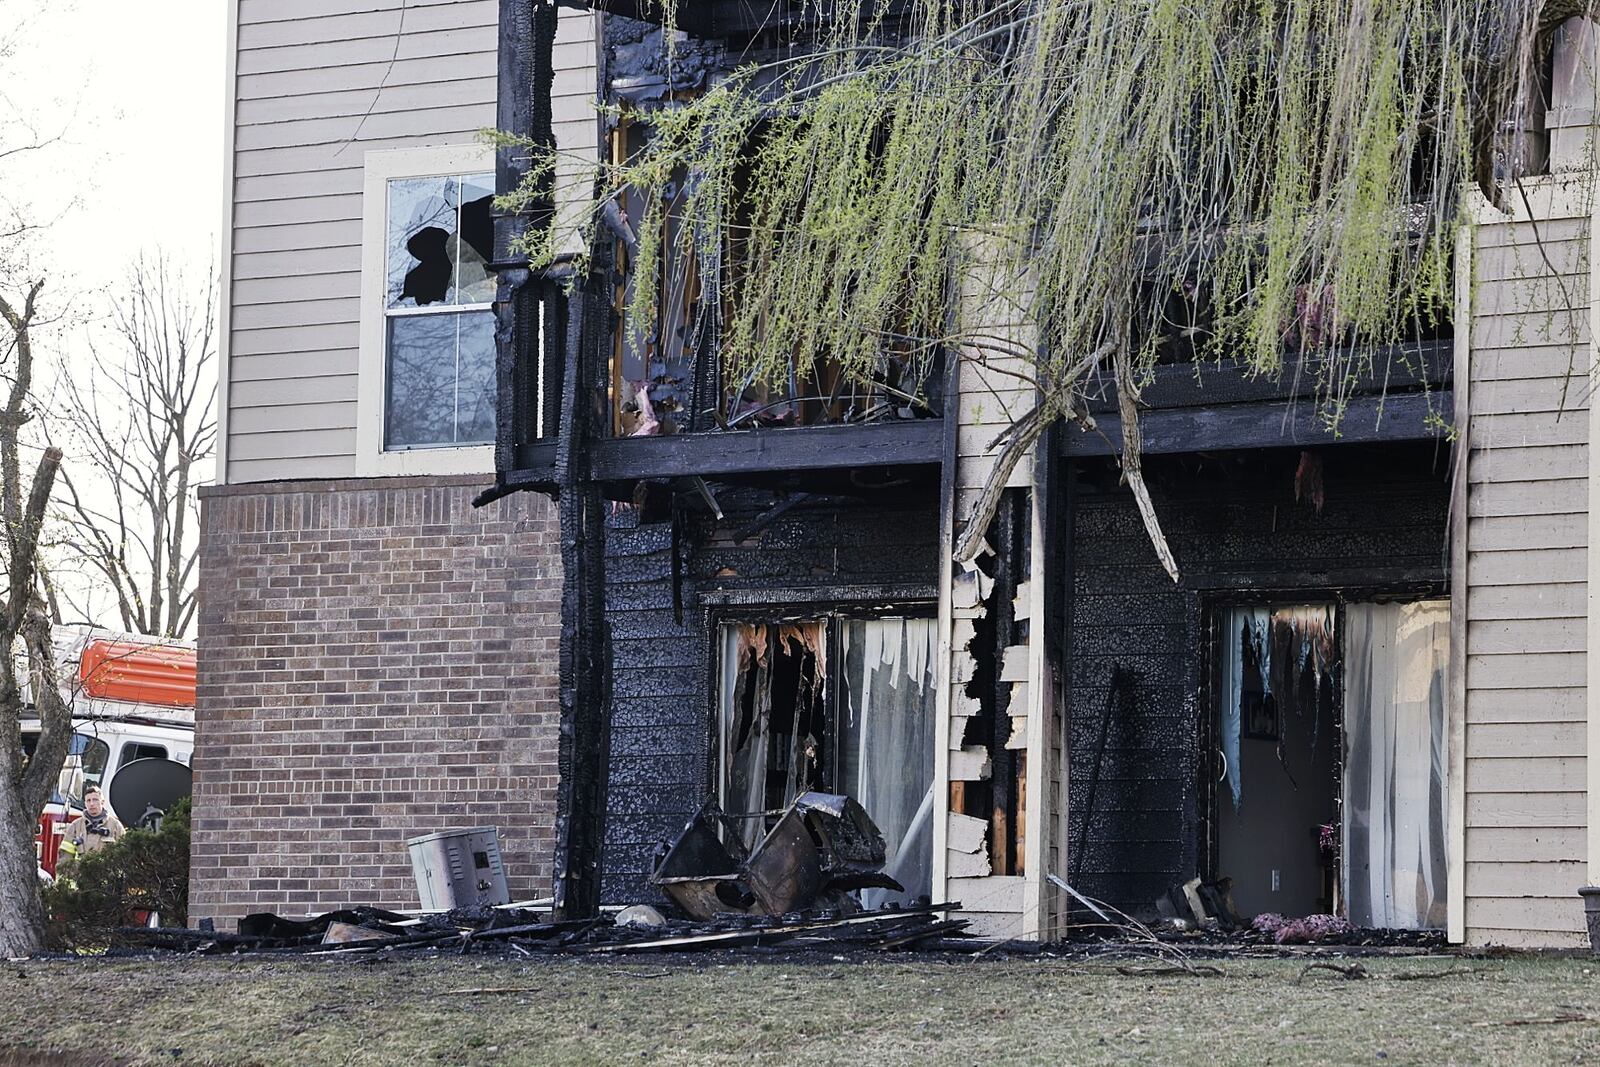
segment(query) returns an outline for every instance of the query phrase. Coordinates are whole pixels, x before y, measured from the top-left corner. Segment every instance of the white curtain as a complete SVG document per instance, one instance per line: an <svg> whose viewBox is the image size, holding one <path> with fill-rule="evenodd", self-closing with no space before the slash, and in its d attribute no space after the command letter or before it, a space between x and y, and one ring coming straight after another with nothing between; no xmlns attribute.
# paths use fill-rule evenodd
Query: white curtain
<svg viewBox="0 0 1600 1067"><path fill-rule="evenodd" d="M884 835L888 859L884 870L907 888L904 895L874 889L863 892L863 904L874 908L893 901L908 901L931 893L934 727L935 718L936 628L934 619L851 620L843 624L844 697L840 711L840 788L862 804Z"/></svg>
<svg viewBox="0 0 1600 1067"><path fill-rule="evenodd" d="M1355 925L1381 928L1418 929L1444 927L1446 900L1446 781L1445 722L1449 629L1449 602L1430 601L1417 603L1352 605L1347 609L1345 718L1346 764L1344 778L1344 878L1348 919Z"/></svg>

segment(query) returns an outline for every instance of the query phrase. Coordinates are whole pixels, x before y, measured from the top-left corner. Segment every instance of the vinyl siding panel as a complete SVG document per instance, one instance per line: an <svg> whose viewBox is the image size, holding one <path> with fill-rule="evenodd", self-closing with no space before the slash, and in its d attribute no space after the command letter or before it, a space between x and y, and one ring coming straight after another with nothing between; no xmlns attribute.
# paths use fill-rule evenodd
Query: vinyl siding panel
<svg viewBox="0 0 1600 1067"><path fill-rule="evenodd" d="M1585 881L1587 804L1586 697L1588 490L1588 277L1583 267L1587 220L1562 218L1537 223L1484 225L1475 235L1470 354L1466 596L1465 821L1464 886L1467 941L1522 946L1567 946L1583 937L1583 908L1575 890Z"/></svg>
<svg viewBox="0 0 1600 1067"><path fill-rule="evenodd" d="M240 0L235 92L232 233L226 481L350 477L355 471L355 404L359 358L364 158L368 151L477 143L480 131L496 122L498 0ZM556 48L555 120L558 143L567 152L589 154L595 142L593 18L587 13L564 10Z"/></svg>

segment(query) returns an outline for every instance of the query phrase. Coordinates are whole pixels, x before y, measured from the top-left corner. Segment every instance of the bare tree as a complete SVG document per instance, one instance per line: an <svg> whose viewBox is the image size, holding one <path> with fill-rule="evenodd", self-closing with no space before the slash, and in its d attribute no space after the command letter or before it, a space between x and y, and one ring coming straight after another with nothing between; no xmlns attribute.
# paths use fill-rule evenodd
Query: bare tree
<svg viewBox="0 0 1600 1067"><path fill-rule="evenodd" d="M131 267L124 293L114 300L110 319L111 351L91 341L88 356L62 375L55 422L77 467L62 477L64 488L59 510L63 556L88 570L95 586L111 593L124 630L164 637L182 637L195 619L198 542L197 465L210 460L216 444L214 327L217 293L215 274L209 270L201 283L193 285L160 254ZM76 594L63 583L62 595L71 602ZM93 617L86 604L74 603L82 615Z"/></svg>
<svg viewBox="0 0 1600 1067"><path fill-rule="evenodd" d="M70 707L60 694L51 638L51 622L39 589L39 544L62 454L54 446L43 449L26 494L22 482L23 429L33 418L30 401L34 370L34 331L40 323L39 300L43 281L29 282L21 299L0 292L0 344L11 380L5 408L0 411L0 517L0 545L5 551L6 583L0 608L0 956L11 957L39 951L43 948L44 914L40 898L34 842L39 816L66 756L72 731ZM24 754L20 725L30 695L42 728L30 758ZM19 640L27 658L20 662L16 653Z"/></svg>

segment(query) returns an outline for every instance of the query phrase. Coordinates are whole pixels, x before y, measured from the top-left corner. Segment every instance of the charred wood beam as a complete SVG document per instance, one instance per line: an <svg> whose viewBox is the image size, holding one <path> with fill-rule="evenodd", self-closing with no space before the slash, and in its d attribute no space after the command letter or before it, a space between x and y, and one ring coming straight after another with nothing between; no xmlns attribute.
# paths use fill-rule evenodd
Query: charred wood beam
<svg viewBox="0 0 1600 1067"><path fill-rule="evenodd" d="M1140 404L1151 409L1186 407L1212 407L1226 404L1315 397L1321 380L1321 361L1308 356L1286 360L1281 372L1275 375L1256 374L1240 363L1165 364L1155 367L1153 380L1140 388ZM1371 366L1346 385L1347 394L1396 394L1447 385L1451 381L1454 355L1453 340L1408 343L1370 352ZM1108 391L1105 397L1090 400L1090 413L1116 412L1116 400Z"/></svg>
<svg viewBox="0 0 1600 1067"><path fill-rule="evenodd" d="M708 478L728 475L866 467L939 465L942 458L943 420L919 419L871 424L787 428L643 438L617 438L595 441L590 471L596 481L620 481L698 476Z"/></svg>
<svg viewBox="0 0 1600 1067"><path fill-rule="evenodd" d="M596 915L599 900L609 747L609 641L604 600L605 507L601 489L588 478L591 445L597 433L595 395L601 395L601 352L609 307L600 281L584 281L567 297L549 276L531 280L513 264L501 272L502 286L522 290L508 302L510 323L502 322L499 352L502 395L498 459L502 484L538 483L515 470L539 430L537 411L559 404L559 432L547 483L558 494L562 572L558 756L553 894L557 921ZM554 147L552 104L554 44L559 12L546 0L501 0L500 120L538 144ZM551 174L528 217L497 219L496 260L508 260L514 237L549 220L556 198ZM522 180L517 159L503 150L497 165L497 183L503 192ZM596 248L594 280L608 277L611 267L605 242ZM543 360L543 379L532 374Z"/></svg>
<svg viewBox="0 0 1600 1067"><path fill-rule="evenodd" d="M565 383L561 416L564 429L556 447L555 480L558 490L563 581L559 684L558 786L553 896L556 918L566 920L590 916L598 912L609 759L610 642L605 603L605 499L600 486L586 477L589 451L596 431L596 413L592 398L598 392L608 304L601 285L587 282L565 327ZM609 268L602 245L597 256L597 275L602 277Z"/></svg>
<svg viewBox="0 0 1600 1067"><path fill-rule="evenodd" d="M540 309L563 299L551 276L533 277L515 248L531 227L548 225L555 211L554 175L544 181L539 195L525 213L494 212L494 269L498 275L495 301L497 401L496 486L482 495L483 502L521 487L504 476L519 465L518 447L542 435L541 415L554 416L553 393L540 394L541 382L548 386L553 375L538 372L542 361L547 369L560 362L559 343L545 346L555 352L540 353ZM543 0L501 0L499 7L497 127L554 151L553 110L553 45L558 12ZM504 195L520 187L526 176L526 150L502 146L496 155L496 191Z"/></svg>
<svg viewBox="0 0 1600 1067"><path fill-rule="evenodd" d="M1450 390L1429 393L1354 397L1347 403L1336 435L1329 432L1309 401L1260 401L1201 408L1160 409L1143 412L1139 421L1142 434L1141 450L1145 455L1289 447L1323 447L1348 444L1440 439L1445 431L1443 421L1432 417L1451 408ZM1117 455L1122 423L1114 414L1099 418L1096 431L1086 432L1074 426L1065 430L1061 439L1062 454L1071 458Z"/></svg>
<svg viewBox="0 0 1600 1067"><path fill-rule="evenodd" d="M748 38L767 31L816 29L834 23L839 18L840 0L762 0L758 4L747 0L558 0L562 6L592 10L658 24L664 24L670 9L677 29L698 38ZM914 6L913 0L869 0L859 6L862 21L880 18L886 21L908 17Z"/></svg>

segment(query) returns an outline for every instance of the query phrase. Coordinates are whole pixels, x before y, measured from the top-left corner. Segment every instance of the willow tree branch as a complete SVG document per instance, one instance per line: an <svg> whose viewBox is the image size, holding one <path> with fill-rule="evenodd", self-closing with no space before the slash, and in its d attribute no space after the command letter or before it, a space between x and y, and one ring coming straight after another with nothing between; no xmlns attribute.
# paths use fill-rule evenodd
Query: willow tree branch
<svg viewBox="0 0 1600 1067"><path fill-rule="evenodd" d="M1161 528L1141 467L1141 439L1136 402L1138 395L1133 379L1130 354L1125 346L1119 346L1113 358L1119 411L1121 419L1123 476L1133 494L1143 523L1157 556L1169 577L1176 583L1180 577L1178 565Z"/></svg>

